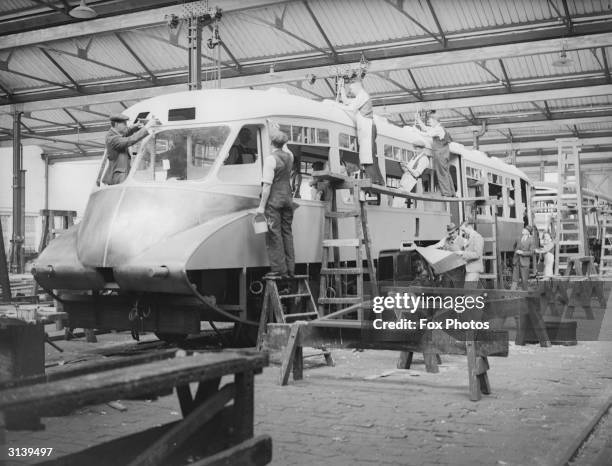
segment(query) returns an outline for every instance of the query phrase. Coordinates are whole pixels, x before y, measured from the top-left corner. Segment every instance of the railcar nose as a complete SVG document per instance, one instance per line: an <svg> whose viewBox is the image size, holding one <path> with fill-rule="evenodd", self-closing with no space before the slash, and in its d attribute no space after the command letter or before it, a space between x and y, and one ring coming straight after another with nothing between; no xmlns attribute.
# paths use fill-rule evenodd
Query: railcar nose
<svg viewBox="0 0 612 466"><path fill-rule="evenodd" d="M81 226L77 243L78 258L85 266L109 268L121 266L161 241L175 234L186 230L215 217L235 211L253 207L253 200L224 194L214 193L180 187L162 187L118 186L98 191L91 196Z"/></svg>

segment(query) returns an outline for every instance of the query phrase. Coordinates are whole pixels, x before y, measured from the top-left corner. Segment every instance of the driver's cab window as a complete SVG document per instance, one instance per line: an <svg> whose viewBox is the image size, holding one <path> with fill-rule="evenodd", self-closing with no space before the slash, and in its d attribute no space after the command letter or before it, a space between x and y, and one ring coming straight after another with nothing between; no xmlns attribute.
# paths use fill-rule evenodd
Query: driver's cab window
<svg viewBox="0 0 612 466"><path fill-rule="evenodd" d="M245 125L240 130L237 136L229 150L228 156L224 162L224 165L241 165L254 163L260 159L260 152L259 133L260 135L259 127L255 125Z"/></svg>
<svg viewBox="0 0 612 466"><path fill-rule="evenodd" d="M262 146L261 127L256 125L244 125L239 130L227 153L226 157L219 169L218 174L219 179L225 182L244 184L259 184L261 181L262 161Z"/></svg>

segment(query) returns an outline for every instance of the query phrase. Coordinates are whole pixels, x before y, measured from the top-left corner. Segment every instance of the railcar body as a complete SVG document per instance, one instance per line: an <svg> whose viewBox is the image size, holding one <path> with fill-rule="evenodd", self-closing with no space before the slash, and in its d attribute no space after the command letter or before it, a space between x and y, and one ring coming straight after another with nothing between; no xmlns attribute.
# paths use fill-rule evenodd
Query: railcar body
<svg viewBox="0 0 612 466"><path fill-rule="evenodd" d="M200 320L254 321L262 286L258 281L268 265L263 235L253 233L252 212L259 203L262 162L270 150L266 119L275 119L290 136L289 146L300 164L302 182L293 227L295 242L297 270L316 276L320 267L320 250L324 203L316 199L307 182L318 163L327 165L331 171L358 169L357 140L353 117L335 102L318 102L273 90L204 90L161 96L142 101L123 112L133 120L155 116L162 124L135 148L131 172L123 184L93 187L82 221L50 244L39 256L33 274L42 287L59 291L73 325L120 329L139 326L144 330L181 333L198 330ZM504 202L497 209L502 250L510 250L528 212L530 190L528 179L522 172L480 152L452 143L452 173L460 196L496 196ZM377 202L367 206L374 258L381 250L397 249L405 240L428 244L443 238L448 221L461 222L467 214L460 203L414 201L409 204L382 195ZM417 150L427 150L431 143L412 127L399 128L377 117L379 164L389 186L396 186L402 174L399 164ZM417 185L418 193L436 193L434 174L427 171ZM351 209L353 201L348 194L339 196L339 209ZM349 235L350 220L339 222L340 234ZM479 215L491 216L491 207L484 206ZM100 174L107 168L103 159Z"/></svg>

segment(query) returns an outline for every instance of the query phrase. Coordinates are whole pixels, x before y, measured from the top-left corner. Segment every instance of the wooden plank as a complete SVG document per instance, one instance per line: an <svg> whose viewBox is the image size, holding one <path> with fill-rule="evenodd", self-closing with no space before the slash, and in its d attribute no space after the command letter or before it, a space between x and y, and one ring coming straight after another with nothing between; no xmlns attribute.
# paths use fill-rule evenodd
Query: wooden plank
<svg viewBox="0 0 612 466"><path fill-rule="evenodd" d="M272 459L272 439L267 435L261 435L243 442L221 452L204 459L191 463L190 466L262 466L268 464Z"/></svg>
<svg viewBox="0 0 612 466"><path fill-rule="evenodd" d="M355 247L359 246L359 239L355 238L343 238L339 239L326 239L322 241L323 247Z"/></svg>
<svg viewBox="0 0 612 466"><path fill-rule="evenodd" d="M475 343L472 339L465 342L467 352L468 374L470 401L476 401L480 400L481 396L480 385L477 376Z"/></svg>
<svg viewBox="0 0 612 466"><path fill-rule="evenodd" d="M414 353L409 351L401 351L397 363L397 368L400 369L410 369Z"/></svg>
<svg viewBox="0 0 612 466"><path fill-rule="evenodd" d="M301 346L319 348L324 347L329 349L340 348L355 348L421 352L426 350L436 353L466 355L465 340L458 340L447 333L442 331L434 331L429 341L423 342L423 334L419 332L411 332L399 331L398 335L402 335L403 340L397 341L386 341L370 340L364 337L361 322L345 322L350 325L343 325L343 321L313 321L302 324L297 340L297 345ZM503 330L477 330L476 335L475 349L477 356L497 356L506 357L508 353L508 332ZM284 350L288 344L291 327L286 324L269 324L266 336L265 347L270 350ZM465 333L457 332L465 337Z"/></svg>
<svg viewBox="0 0 612 466"><path fill-rule="evenodd" d="M216 393L197 407L186 417L179 423L166 433L147 449L138 455L128 466L150 466L162 464L172 450L179 447L203 425L213 418L236 394L236 388L234 384L227 384Z"/></svg>
<svg viewBox="0 0 612 466"><path fill-rule="evenodd" d="M74 409L89 404L94 404L164 390L197 381L208 380L239 372L259 369L268 365L268 355L264 353L241 351L225 351L221 353L204 353L191 356L143 364L132 370L115 369L77 378L60 380L33 386L10 389L0 392L0 411L5 408L42 411L52 407L66 406Z"/></svg>
<svg viewBox="0 0 612 466"><path fill-rule="evenodd" d="M287 385L294 360L296 349L299 344L298 339L300 328L304 325L296 321L296 323L291 324L290 331L283 353L279 382L281 386Z"/></svg>

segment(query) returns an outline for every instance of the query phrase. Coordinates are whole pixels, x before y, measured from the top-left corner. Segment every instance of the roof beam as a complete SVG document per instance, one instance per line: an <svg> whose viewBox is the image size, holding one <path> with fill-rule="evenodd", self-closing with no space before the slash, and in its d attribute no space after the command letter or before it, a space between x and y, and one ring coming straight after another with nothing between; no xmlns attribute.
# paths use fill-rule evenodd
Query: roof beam
<svg viewBox="0 0 612 466"><path fill-rule="evenodd" d="M475 57L482 59L495 59L524 54L526 45L512 43L508 44L482 47L482 37L472 42L476 48L432 53L425 53L420 45L414 45L396 48L383 47L379 50L369 50L370 72L379 72L418 67L467 62L473 62ZM279 75L273 78L268 75L269 63L249 65L243 65L241 76L233 69L222 70L222 87L244 87L296 81L304 78L305 74L312 73L321 78L334 76L333 62L327 57L295 58L289 62L282 62ZM160 87L153 89L141 89L150 85L143 82L114 83L83 86L90 94L104 93L104 96L89 96L76 105L111 102L122 99L141 99L164 93L176 92L186 90L185 75L158 78ZM584 36L572 37L567 39L569 47L573 49L588 48L612 45L612 32ZM54 91L39 95L31 94L15 97L11 103L28 102L37 101L35 109L63 107L61 101L48 108L42 100L71 97L70 93ZM557 52L561 47L563 40L556 38L529 43L529 53ZM361 51L339 52L342 63L358 65L361 56ZM120 93L127 89L134 91L125 93L125 97L115 98L118 89ZM451 41L448 50L457 46L457 41ZM512 40L516 40L520 34L515 33ZM384 58L394 54L399 58ZM400 54L424 54L405 56Z"/></svg>
<svg viewBox="0 0 612 466"><path fill-rule="evenodd" d="M567 29L569 33L573 32L573 23L570 12L568 7L567 0L562 0L563 7L564 11L564 20L566 24Z"/></svg>
<svg viewBox="0 0 612 466"><path fill-rule="evenodd" d="M114 34L116 38L120 41L123 46L128 52L137 62L149 75L153 84L157 84L157 78L155 75L143 61L122 36L120 32Z"/></svg>
<svg viewBox="0 0 612 466"><path fill-rule="evenodd" d="M389 75L390 72L375 72L371 74L376 76L392 84L397 87L401 90L412 95L419 100L423 100L422 94L417 90L416 92L406 87L397 81L391 78Z"/></svg>
<svg viewBox="0 0 612 466"><path fill-rule="evenodd" d="M386 105L388 111L395 113L415 113L418 109L425 110L434 110L471 107L496 105L556 99L561 99L583 97L597 97L607 95L612 95L612 85L608 84L603 85L568 87L569 88L552 89L548 86L542 86L542 90L498 94L484 95L484 90L476 91L474 96L465 98L455 98L447 99L441 96L440 100L398 104L380 103L379 106Z"/></svg>
<svg viewBox="0 0 612 466"><path fill-rule="evenodd" d="M338 62L338 55L334 47L326 33L320 23L318 19L312 10L307 0L303 0L303 3L307 10L311 18L315 24L320 33L327 44L330 50L335 62Z"/></svg>
<svg viewBox="0 0 612 466"><path fill-rule="evenodd" d="M447 43L447 39L439 22L438 16L437 16L435 11L431 3L431 0L426 0L430 11L434 20L440 36L442 40L442 44L446 49Z"/></svg>
<svg viewBox="0 0 612 466"><path fill-rule="evenodd" d="M45 46L39 46L39 49L44 50L51 51L55 53L68 56L82 60L100 66L134 77L138 79L144 79L149 81L153 81L151 77L145 77L140 74L134 73L121 68L116 67L107 63L92 59L86 56L88 54L75 53L69 52L59 49L44 45Z"/></svg>
<svg viewBox="0 0 612 466"><path fill-rule="evenodd" d="M51 10L59 12L67 16L69 16L67 8L62 8L55 5L42 0L30 0L31 2L47 7Z"/></svg>
<svg viewBox="0 0 612 466"><path fill-rule="evenodd" d="M44 49L39 49L45 56L73 85L76 90L81 94L81 88L79 84L48 52Z"/></svg>
<svg viewBox="0 0 612 466"><path fill-rule="evenodd" d="M93 5L99 17L95 19L84 21L76 21L72 18L68 19L61 13L55 13L51 15L41 15L14 21L10 24L3 25L3 34L11 34L0 37L0 49L45 43L56 40L120 31L127 31L165 23L165 16L174 14L180 17L184 15L184 6L176 4L176 0L138 0L138 2L128 2L124 0L115 0ZM235 11L244 11L250 9L285 3L294 0L249 0L248 4L242 0L216 0L215 5L223 10L224 14ZM34 34L28 31L39 28L38 32ZM163 8L154 8L162 4Z"/></svg>
<svg viewBox="0 0 612 466"><path fill-rule="evenodd" d="M420 22L408 13L407 13L403 7L404 1L402 0L384 0L385 2L398 11L404 16L406 17L417 26L433 38L438 42L444 46L446 46L446 42L444 41L434 33L427 28Z"/></svg>
<svg viewBox="0 0 612 466"><path fill-rule="evenodd" d="M509 78L508 74L502 59L500 58L498 61L502 71L504 78L504 85L508 90L508 92L512 92L512 85Z"/></svg>
<svg viewBox="0 0 612 466"><path fill-rule="evenodd" d="M609 67L606 53L606 49L603 47L600 48L602 55L602 63L601 65L603 69L606 80L608 83L612 83L612 80Z"/></svg>
<svg viewBox="0 0 612 466"><path fill-rule="evenodd" d="M557 148L557 143L555 140L555 135L551 134L549 140L538 140L523 142L512 142L511 147L512 149L523 150L531 150ZM505 151L509 149L510 145L508 142L498 143L489 143L485 140L481 140L479 145L480 150L487 152ZM611 140L609 135L606 137L602 137L584 138L580 139L580 143L584 146L588 145L597 146L609 145Z"/></svg>
<svg viewBox="0 0 612 466"><path fill-rule="evenodd" d="M583 112L562 112L563 117L543 120L539 114L524 117L520 116L504 118L495 118L487 117L487 130L505 129L544 128L561 128L570 125L577 125L597 123L612 123L612 117L609 110L598 111L596 116L584 116L591 114ZM468 125L456 123L444 123L444 126L449 129L463 130L471 132L480 128L477 124L471 123Z"/></svg>

